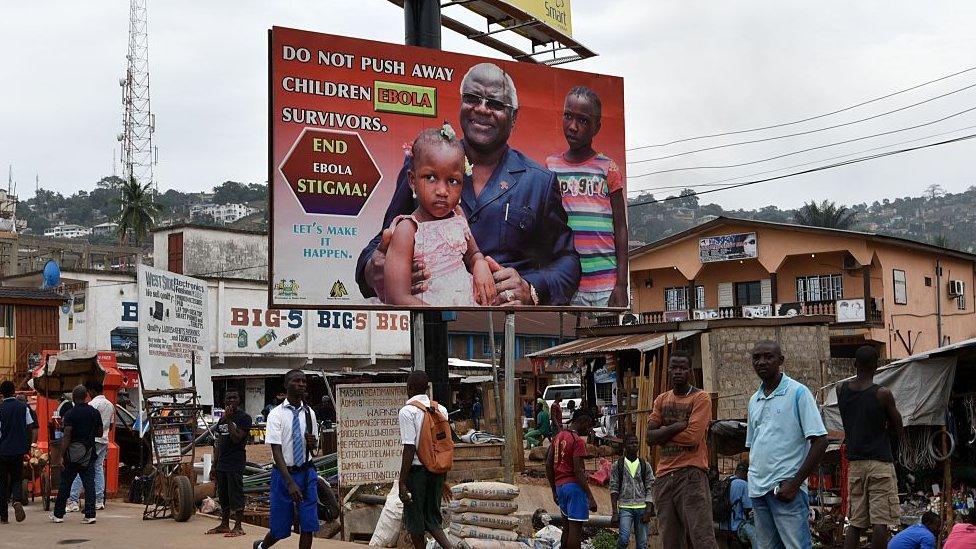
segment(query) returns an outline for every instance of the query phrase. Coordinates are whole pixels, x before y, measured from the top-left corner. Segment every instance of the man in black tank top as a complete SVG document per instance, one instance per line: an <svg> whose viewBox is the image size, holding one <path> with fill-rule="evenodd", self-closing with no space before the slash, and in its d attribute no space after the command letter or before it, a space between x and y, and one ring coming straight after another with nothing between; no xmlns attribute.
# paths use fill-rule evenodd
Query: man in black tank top
<svg viewBox="0 0 976 549"><path fill-rule="evenodd" d="M892 445L896 443L903 425L891 391L874 383L874 376L878 367L878 354L874 347L865 345L857 349L855 355L856 379L839 384L837 389L838 403L843 424L849 464L848 486L850 497L849 525L845 537L845 549L860 548L860 536L868 527L872 529L871 549L884 549L888 542L888 526L898 526L900 513Z"/></svg>

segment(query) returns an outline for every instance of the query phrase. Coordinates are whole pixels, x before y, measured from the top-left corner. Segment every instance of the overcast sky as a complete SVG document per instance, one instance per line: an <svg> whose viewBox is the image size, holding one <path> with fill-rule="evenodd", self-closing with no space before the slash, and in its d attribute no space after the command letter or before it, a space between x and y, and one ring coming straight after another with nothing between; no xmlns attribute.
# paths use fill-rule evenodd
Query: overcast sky
<svg viewBox="0 0 976 549"><path fill-rule="evenodd" d="M628 147L791 121L817 115L976 66L976 2L857 1L822 0L818 2L655 0L573 0L574 36L601 56L566 66L625 78ZM403 11L385 0L149 0L151 91L160 161L156 171L161 190L204 191L226 180L262 182L266 173L266 28L277 25L392 42L403 41ZM0 88L0 166L12 165L21 198L33 196L35 173L43 187L70 194L110 174L121 123L120 78L127 46L128 4L125 0L5 2L0 25L3 76ZM629 152L629 189L705 183L777 169L972 127L905 146L976 133L976 110L930 126L734 169L697 170L637 177L652 170L749 162L801 149L924 123L976 106L976 87L870 122L809 135L637 164L632 162L725 143L823 127L881 113L976 83L974 71L842 114L779 129ZM826 198L847 203L919 194L934 182L954 193L976 184L976 139L832 170L703 196L702 200L732 208L765 206L796 207L805 200ZM451 51L500 57L496 53L445 29L442 46ZM451 7L444 14L458 15L464 8ZM658 197L676 191L656 190Z"/></svg>

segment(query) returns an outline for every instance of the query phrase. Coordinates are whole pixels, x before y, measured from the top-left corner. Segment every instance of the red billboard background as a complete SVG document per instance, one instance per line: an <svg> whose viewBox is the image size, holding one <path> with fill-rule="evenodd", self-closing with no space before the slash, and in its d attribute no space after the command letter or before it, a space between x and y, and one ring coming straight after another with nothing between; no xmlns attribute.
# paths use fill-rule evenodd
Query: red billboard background
<svg viewBox="0 0 976 549"><path fill-rule="evenodd" d="M520 109L508 144L544 167L547 156L567 150L562 124L564 98L572 86L585 85L598 93L602 103L602 128L592 147L615 161L626 181L623 84L622 78L447 52L276 27L270 32L270 100L271 264L269 300L272 307L303 308L404 308L366 302L355 283L356 261L362 248L379 232L405 158L404 148L424 129L439 127L446 120L459 132L460 84L468 69L481 62L495 63L511 76L516 89ZM338 158L335 147L343 148L341 166L320 163L316 169L313 151L321 158Z"/></svg>

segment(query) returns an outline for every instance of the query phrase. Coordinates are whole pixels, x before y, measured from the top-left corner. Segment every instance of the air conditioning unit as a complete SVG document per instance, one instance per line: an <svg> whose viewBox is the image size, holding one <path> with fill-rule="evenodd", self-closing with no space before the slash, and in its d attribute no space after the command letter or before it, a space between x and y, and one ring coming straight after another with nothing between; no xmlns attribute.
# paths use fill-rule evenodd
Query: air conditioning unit
<svg viewBox="0 0 976 549"><path fill-rule="evenodd" d="M624 326L631 325L635 325L639 323L639 319L637 315L632 313L625 313L619 315L619 325Z"/></svg>
<svg viewBox="0 0 976 549"><path fill-rule="evenodd" d="M949 280L948 292L950 296L960 296L964 295L965 291L965 282L961 280Z"/></svg>

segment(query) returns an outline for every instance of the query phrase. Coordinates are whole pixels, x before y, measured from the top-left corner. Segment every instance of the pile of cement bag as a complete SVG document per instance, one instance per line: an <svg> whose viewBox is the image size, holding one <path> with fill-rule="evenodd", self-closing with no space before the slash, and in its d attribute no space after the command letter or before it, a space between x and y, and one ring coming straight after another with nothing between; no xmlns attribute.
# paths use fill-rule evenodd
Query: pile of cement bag
<svg viewBox="0 0 976 549"><path fill-rule="evenodd" d="M499 482L471 482L456 485L451 488L452 499L449 505L451 515L448 533L453 544L462 549L526 549L526 545L518 541L517 529L521 521L514 515L519 508L515 501L519 494L519 488L513 485Z"/></svg>

